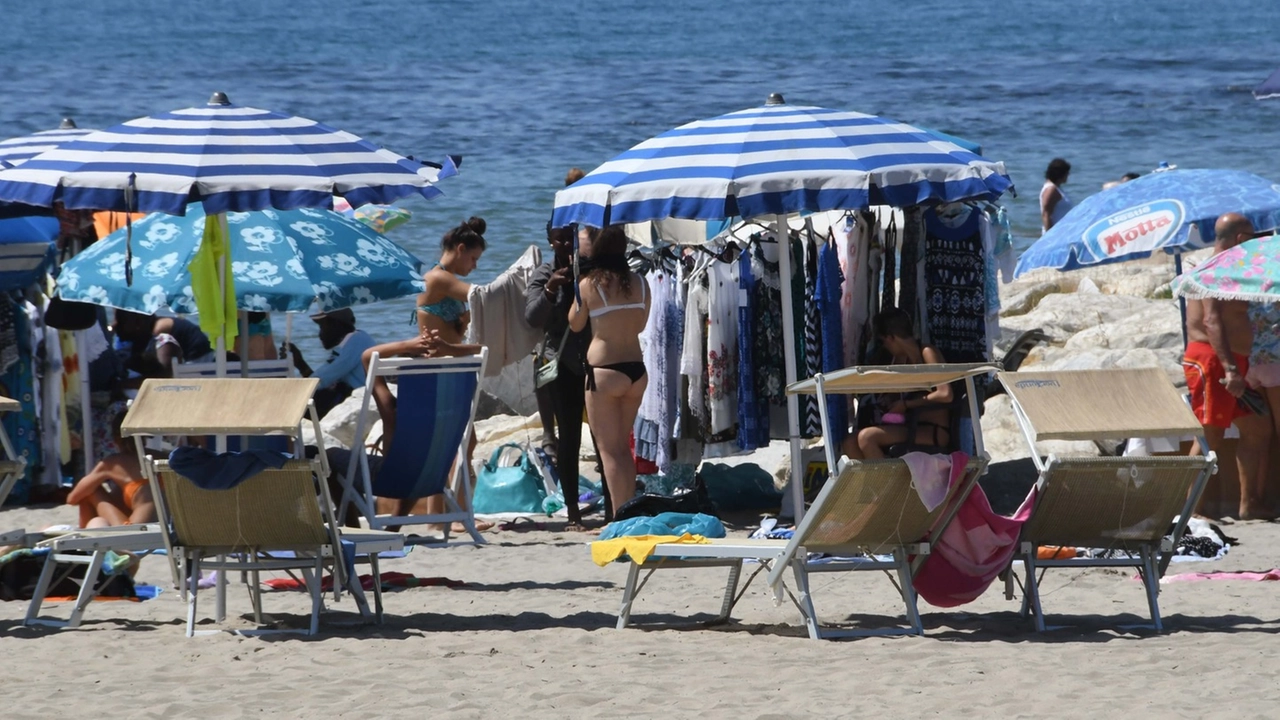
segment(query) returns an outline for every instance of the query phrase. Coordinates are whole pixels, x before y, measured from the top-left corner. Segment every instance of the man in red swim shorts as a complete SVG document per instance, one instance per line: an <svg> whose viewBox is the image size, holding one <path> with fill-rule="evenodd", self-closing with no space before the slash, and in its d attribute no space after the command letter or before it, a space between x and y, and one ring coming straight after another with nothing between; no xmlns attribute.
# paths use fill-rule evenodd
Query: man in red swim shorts
<svg viewBox="0 0 1280 720"><path fill-rule="evenodd" d="M1252 328L1247 312L1247 302L1211 299L1187 300L1186 325L1188 344L1183 361L1193 410L1203 427L1210 450L1218 452L1227 429L1234 423L1240 435L1236 456L1240 485L1239 518L1244 519L1273 519L1277 516L1263 501L1264 479L1262 469L1268 450L1270 422L1240 406L1238 400L1246 390L1244 378L1248 370L1248 358L1253 342ZM1215 252L1222 252L1251 238L1255 232L1251 222L1240 213L1229 213L1219 218L1215 225Z"/></svg>

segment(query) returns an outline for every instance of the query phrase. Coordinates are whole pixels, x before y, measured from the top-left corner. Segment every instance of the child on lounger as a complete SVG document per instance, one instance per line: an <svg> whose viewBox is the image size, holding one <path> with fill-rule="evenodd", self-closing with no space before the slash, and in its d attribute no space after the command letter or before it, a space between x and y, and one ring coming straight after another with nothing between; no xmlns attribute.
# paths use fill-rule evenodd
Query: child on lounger
<svg viewBox="0 0 1280 720"><path fill-rule="evenodd" d="M125 414L121 412L114 417L111 424L113 439L117 447L128 450L103 458L90 473L76 483L66 500L68 505L78 505L80 510L79 525L84 528L116 526L152 522L156 520L156 510L148 481L144 477L132 443L126 443L120 432Z"/></svg>

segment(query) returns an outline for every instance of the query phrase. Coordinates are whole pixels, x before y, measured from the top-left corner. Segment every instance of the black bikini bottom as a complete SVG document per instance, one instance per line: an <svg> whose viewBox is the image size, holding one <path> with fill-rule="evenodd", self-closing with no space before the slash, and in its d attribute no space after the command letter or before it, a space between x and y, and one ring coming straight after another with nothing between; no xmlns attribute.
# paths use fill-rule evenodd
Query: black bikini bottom
<svg viewBox="0 0 1280 720"><path fill-rule="evenodd" d="M594 369L603 369L616 371L626 375L633 384L645 376L647 372L644 363L639 361L630 361L603 365L595 367L588 365L586 376L586 390L593 391L597 390L594 373Z"/></svg>

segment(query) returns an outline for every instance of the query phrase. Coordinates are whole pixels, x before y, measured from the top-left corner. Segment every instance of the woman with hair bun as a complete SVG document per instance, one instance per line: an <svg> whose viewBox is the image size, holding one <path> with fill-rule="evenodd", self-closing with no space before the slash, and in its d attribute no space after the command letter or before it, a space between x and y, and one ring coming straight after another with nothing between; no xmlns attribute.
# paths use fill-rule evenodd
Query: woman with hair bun
<svg viewBox="0 0 1280 720"><path fill-rule="evenodd" d="M422 336L436 338L436 355L466 355L478 353L480 346L461 344L470 318L467 298L472 286L461 279L473 272L487 246L483 234L486 229L486 222L477 216L471 218L446 232L443 237L441 259L424 275L425 291L418 296L414 317Z"/></svg>

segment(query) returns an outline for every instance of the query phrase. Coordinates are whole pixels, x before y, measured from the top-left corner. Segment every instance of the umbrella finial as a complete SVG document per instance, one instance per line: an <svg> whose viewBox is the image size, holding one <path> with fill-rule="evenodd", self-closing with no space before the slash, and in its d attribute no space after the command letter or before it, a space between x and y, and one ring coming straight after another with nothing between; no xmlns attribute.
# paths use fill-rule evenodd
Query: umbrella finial
<svg viewBox="0 0 1280 720"><path fill-rule="evenodd" d="M771 93L766 102L766 106L782 105L787 104L781 93Z"/></svg>
<svg viewBox="0 0 1280 720"><path fill-rule="evenodd" d="M227 106L231 104L225 93L221 92L214 92L209 101L208 100L208 105L213 106Z"/></svg>
<svg viewBox="0 0 1280 720"><path fill-rule="evenodd" d="M66 117L62 119L58 129L75 129L78 127L76 123L71 117Z"/></svg>

